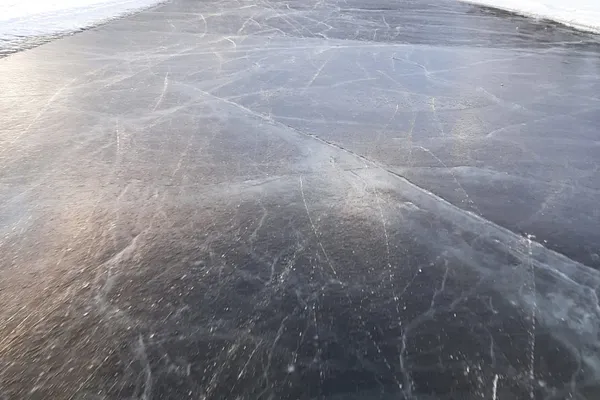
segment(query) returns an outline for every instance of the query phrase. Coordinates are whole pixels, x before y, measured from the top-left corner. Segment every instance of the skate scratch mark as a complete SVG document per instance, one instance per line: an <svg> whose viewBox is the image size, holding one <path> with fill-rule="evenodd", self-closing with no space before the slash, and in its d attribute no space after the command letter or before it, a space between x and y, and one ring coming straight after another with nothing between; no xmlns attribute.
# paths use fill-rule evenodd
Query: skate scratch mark
<svg viewBox="0 0 600 400"><path fill-rule="evenodd" d="M390 253L390 249L388 232L386 226L386 221L384 217L383 209L381 205L381 200L375 188L375 192L378 203L378 206L380 213L385 240L386 250L387 255L388 267L391 268Z"/></svg>
<svg viewBox="0 0 600 400"><path fill-rule="evenodd" d="M431 106L431 108L437 122L439 128L442 135L445 136L445 132L443 128L443 126L439 117L437 111L435 103L436 99L435 97L432 97Z"/></svg>
<svg viewBox="0 0 600 400"><path fill-rule="evenodd" d="M399 110L399 104L396 104L395 110L394 112L387 122L384 127L379 130L377 137L376 142L380 142L382 136L392 123L394 120Z"/></svg>
<svg viewBox="0 0 600 400"><path fill-rule="evenodd" d="M300 187L302 198L307 215L313 231L317 239L319 245L328 263L330 268L335 276L337 276L337 273L332 264L329 258L327 253L324 248L320 239L320 236L312 219L308 208L303 187L303 180L301 175L300 178Z"/></svg>
<svg viewBox="0 0 600 400"><path fill-rule="evenodd" d="M245 29L247 25L251 22L257 25L258 25L259 28L262 28L260 24L255 19L254 21L254 16L257 14L254 14L246 20L238 30L237 33L237 35L241 35L241 34Z"/></svg>
<svg viewBox="0 0 600 400"><path fill-rule="evenodd" d="M63 91L69 87L75 82L77 78L75 78L70 81L58 89L49 99L36 115L33 119L24 130L23 130L10 141L10 144L13 144L23 136L27 134L35 123L44 115L56 99Z"/></svg>
<svg viewBox="0 0 600 400"><path fill-rule="evenodd" d="M119 120L117 117L116 124L116 138L117 152L116 156L117 164L118 164L120 156L121 145L120 144L120 135L119 124Z"/></svg>
<svg viewBox="0 0 600 400"><path fill-rule="evenodd" d="M492 400L497 400L497 388L498 380L499 376L496 374L493 381L492 396Z"/></svg>
<svg viewBox="0 0 600 400"><path fill-rule="evenodd" d="M305 87L303 91L303 93L306 92L307 89L311 87L314 82L318 77L321 73L325 66L328 64L329 60L328 58L326 61L324 61L322 65L321 65L313 76L312 78Z"/></svg>
<svg viewBox="0 0 600 400"><path fill-rule="evenodd" d="M387 123L384 128L385 129L387 129L391 124L394 120L399 110L399 104L396 104L395 110L392 116Z"/></svg>
<svg viewBox="0 0 600 400"><path fill-rule="evenodd" d="M475 210L481 215L481 212L475 203L472 201L467 192L457 179L451 168L448 167L440 158L427 148L418 145L412 146L426 152L436 159L451 175L453 179L463 193L467 202L472 205Z"/></svg>
<svg viewBox="0 0 600 400"><path fill-rule="evenodd" d="M204 24L204 31L200 37L200 38L204 38L206 36L208 29L207 21L203 15L204 14L200 14L200 18L201 18Z"/></svg>
<svg viewBox="0 0 600 400"><path fill-rule="evenodd" d="M269 374L271 366L273 354L277 345L277 344L281 337L285 329L285 324L289 317L287 316L283 318L283 319L278 330L275 338L272 344L267 356L267 363L265 368L263 372L264 381L269 385Z"/></svg>
<svg viewBox="0 0 600 400"><path fill-rule="evenodd" d="M531 322L531 328L529 332L529 360L530 366L529 370L530 398L533 400L535 396L534 389L535 367L536 323L537 301L535 275L535 268L533 264L532 247L532 240L536 236L528 234L527 239L528 252L529 256L528 261L530 269L531 287L531 294L533 298L533 301L530 318Z"/></svg>
<svg viewBox="0 0 600 400"><path fill-rule="evenodd" d="M378 192L376 188L373 188L374 193L376 198L382 224L385 241L387 257L387 264L391 269L391 263L389 239L388 230L387 232L386 222L383 211L383 208L381 204L381 199ZM364 186L365 193L368 185L367 181L355 172L350 170L350 173L359 178L363 182ZM368 164L363 160L363 165L364 163L365 168L368 168Z"/></svg>
<svg viewBox="0 0 600 400"><path fill-rule="evenodd" d="M403 332L401 339L401 347L399 357L400 370L402 374L403 381L402 390L406 399L412 398L412 387L413 383L410 374L406 369L405 362L405 356L407 347L407 343L406 336L407 332Z"/></svg>
<svg viewBox="0 0 600 400"><path fill-rule="evenodd" d="M146 350L145 344L141 334L140 333L138 340L138 347L137 351L139 359L143 365L144 369L145 376L145 380L144 389L141 398L143 400L150 400L152 396L152 373Z"/></svg>
<svg viewBox="0 0 600 400"><path fill-rule="evenodd" d="M165 75L163 87L161 94L158 99L153 109L154 112L162 102L166 93L168 87L169 81L168 79L169 73L168 71Z"/></svg>
<svg viewBox="0 0 600 400"><path fill-rule="evenodd" d="M260 340L257 344L254 349L249 356L248 360L247 360L242 369L238 375L238 380L241 379L245 372L247 368L253 357L262 344L262 340Z"/></svg>

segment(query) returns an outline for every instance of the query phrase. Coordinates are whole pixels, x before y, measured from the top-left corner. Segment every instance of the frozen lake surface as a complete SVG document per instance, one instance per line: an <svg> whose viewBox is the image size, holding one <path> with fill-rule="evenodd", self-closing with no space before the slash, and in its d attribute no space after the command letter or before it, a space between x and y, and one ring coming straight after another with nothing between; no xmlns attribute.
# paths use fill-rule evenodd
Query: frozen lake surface
<svg viewBox="0 0 600 400"><path fill-rule="evenodd" d="M53 36L76 31L157 4L159 0L64 0L56 1L34 0L0 0L0 55L17 50L24 46L37 44Z"/></svg>
<svg viewBox="0 0 600 400"><path fill-rule="evenodd" d="M258 0L177 0L0 59L0 399L113 400L129 399L282 400L596 400L600 398L600 134L600 44L596 36L544 21L447 0Z"/></svg>

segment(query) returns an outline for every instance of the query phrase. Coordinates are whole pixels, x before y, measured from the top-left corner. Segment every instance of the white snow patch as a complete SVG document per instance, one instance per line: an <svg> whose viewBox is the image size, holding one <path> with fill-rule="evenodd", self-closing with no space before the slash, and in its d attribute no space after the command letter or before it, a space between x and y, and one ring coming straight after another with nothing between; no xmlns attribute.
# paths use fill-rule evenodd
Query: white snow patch
<svg viewBox="0 0 600 400"><path fill-rule="evenodd" d="M582 30L600 33L600 0L459 0L468 3L481 5L509 11L531 17L549 19Z"/></svg>
<svg viewBox="0 0 600 400"><path fill-rule="evenodd" d="M0 0L0 50L2 50L2 44L9 45L13 42L33 37L57 35L80 30L135 11L158 4L162 0Z"/></svg>

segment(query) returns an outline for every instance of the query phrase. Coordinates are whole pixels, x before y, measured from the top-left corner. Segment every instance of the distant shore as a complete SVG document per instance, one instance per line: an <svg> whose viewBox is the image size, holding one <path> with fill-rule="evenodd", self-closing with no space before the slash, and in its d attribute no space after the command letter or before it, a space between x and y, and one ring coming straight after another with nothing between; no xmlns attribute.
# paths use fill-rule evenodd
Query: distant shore
<svg viewBox="0 0 600 400"><path fill-rule="evenodd" d="M159 4L161 0L127 0L123 1L109 0L63 0L51 3L35 0L26 3L14 0L0 0L0 7L2 11L0 15L0 57L22 50L38 46L51 40L102 24L117 18L137 12Z"/></svg>

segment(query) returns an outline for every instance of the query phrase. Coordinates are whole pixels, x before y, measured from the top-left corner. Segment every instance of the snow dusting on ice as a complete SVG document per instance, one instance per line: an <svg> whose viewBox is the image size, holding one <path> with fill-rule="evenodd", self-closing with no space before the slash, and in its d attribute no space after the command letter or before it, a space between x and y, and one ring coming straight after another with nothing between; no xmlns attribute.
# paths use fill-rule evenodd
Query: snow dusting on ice
<svg viewBox="0 0 600 400"><path fill-rule="evenodd" d="M131 12L157 4L161 0L31 0L27 1L21 0L0 0L0 53L18 50L25 40L37 37L45 37L62 34L79 30Z"/></svg>
<svg viewBox="0 0 600 400"><path fill-rule="evenodd" d="M543 18L550 19L575 28L582 30L600 33L600 0L492 0L460 0L469 3L476 4L505 10L532 17Z"/></svg>

